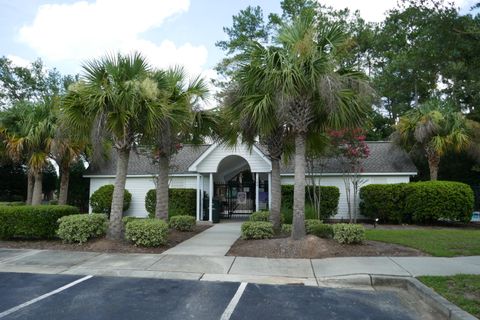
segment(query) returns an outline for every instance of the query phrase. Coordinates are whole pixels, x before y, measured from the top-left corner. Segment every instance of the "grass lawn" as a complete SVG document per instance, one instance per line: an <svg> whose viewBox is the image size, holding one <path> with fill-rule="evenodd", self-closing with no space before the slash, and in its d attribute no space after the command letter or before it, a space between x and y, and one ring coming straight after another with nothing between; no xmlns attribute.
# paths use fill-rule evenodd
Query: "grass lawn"
<svg viewBox="0 0 480 320"><path fill-rule="evenodd" d="M378 241L398 244L418 249L434 256L447 257L457 256L480 255L480 230L442 229L417 229L401 230L371 229L366 231L366 236L368 240Z"/></svg>
<svg viewBox="0 0 480 320"><path fill-rule="evenodd" d="M480 318L480 275L456 275L454 276L427 276L419 277L418 279L444 297L461 308L475 316Z"/></svg>

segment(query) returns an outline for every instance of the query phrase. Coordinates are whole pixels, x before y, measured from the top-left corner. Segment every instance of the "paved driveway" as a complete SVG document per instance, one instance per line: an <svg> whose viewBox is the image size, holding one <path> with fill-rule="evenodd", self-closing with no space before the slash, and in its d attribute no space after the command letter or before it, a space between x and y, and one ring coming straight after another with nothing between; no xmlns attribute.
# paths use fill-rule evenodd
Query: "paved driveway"
<svg viewBox="0 0 480 320"><path fill-rule="evenodd" d="M390 292L338 289L288 285L278 286L228 282L219 282L111 277L100 277L65 275L50 275L11 273L0 273L0 319L66 319L71 320L82 319L255 319L418 319L420 315L404 303L396 293Z"/></svg>

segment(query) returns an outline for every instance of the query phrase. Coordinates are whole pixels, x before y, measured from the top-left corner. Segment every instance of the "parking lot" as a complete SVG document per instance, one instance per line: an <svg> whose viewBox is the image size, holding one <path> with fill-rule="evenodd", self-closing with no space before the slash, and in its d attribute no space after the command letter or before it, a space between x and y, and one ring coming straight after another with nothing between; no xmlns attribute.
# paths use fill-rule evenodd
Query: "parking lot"
<svg viewBox="0 0 480 320"><path fill-rule="evenodd" d="M137 319L307 319L417 319L421 316L414 310L406 306L403 300L393 292L337 289L292 285L264 285L241 283L134 278L28 274L24 273L0 273L0 319Z"/></svg>

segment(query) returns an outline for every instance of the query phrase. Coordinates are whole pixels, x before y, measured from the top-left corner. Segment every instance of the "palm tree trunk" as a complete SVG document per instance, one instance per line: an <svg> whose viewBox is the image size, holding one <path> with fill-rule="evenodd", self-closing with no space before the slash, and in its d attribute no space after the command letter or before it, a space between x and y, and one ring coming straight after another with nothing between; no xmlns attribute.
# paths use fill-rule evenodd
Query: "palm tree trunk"
<svg viewBox="0 0 480 320"><path fill-rule="evenodd" d="M67 203L68 194L69 176L70 172L69 167L70 166L64 165L60 167L60 186L58 204L61 205L66 205Z"/></svg>
<svg viewBox="0 0 480 320"><path fill-rule="evenodd" d="M42 202L42 180L43 176L41 171L35 173L34 178L35 179L32 197L32 205L40 205Z"/></svg>
<svg viewBox="0 0 480 320"><path fill-rule="evenodd" d="M117 150L117 161L116 176L114 186L114 191L113 193L111 210L109 227L107 235L108 239L121 239L122 235L122 221L123 211L124 193L130 152L130 148L125 148Z"/></svg>
<svg viewBox="0 0 480 320"><path fill-rule="evenodd" d="M280 165L280 159L271 159L272 166L271 179L271 199L270 218L274 228L274 232L278 233L281 229L281 188Z"/></svg>
<svg viewBox="0 0 480 320"><path fill-rule="evenodd" d="M293 221L292 232L292 237L294 240L298 240L304 237L306 233L305 228L305 187L306 147L306 138L304 134L297 134L295 137L295 156L294 187Z"/></svg>
<svg viewBox="0 0 480 320"><path fill-rule="evenodd" d="M27 177L27 198L26 203L27 205L31 205L32 204L32 200L34 187L34 183L35 179L34 178L34 174L29 171L31 170L28 170Z"/></svg>
<svg viewBox="0 0 480 320"><path fill-rule="evenodd" d="M430 174L430 180L435 181L438 179L438 173L440 161L440 157L436 156L432 156L428 157L428 161Z"/></svg>
<svg viewBox="0 0 480 320"><path fill-rule="evenodd" d="M169 158L161 155L159 158L159 171L156 189L156 200L155 217L159 219L168 220L168 213L169 191L168 177L169 169Z"/></svg>

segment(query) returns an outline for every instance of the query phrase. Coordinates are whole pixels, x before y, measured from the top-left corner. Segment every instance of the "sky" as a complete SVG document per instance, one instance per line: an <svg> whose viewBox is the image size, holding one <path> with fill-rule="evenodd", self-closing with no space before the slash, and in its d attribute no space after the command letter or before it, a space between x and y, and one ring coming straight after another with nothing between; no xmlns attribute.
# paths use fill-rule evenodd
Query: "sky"
<svg viewBox="0 0 480 320"><path fill-rule="evenodd" d="M265 15L271 12L280 13L280 1L267 0L90 0L0 0L0 56L6 56L19 65L24 65L40 57L50 69L54 67L64 74L73 74L81 72L81 64L87 60L100 57L106 53L141 51L153 66L161 68L179 64L184 66L191 75L201 74L205 77L215 77L214 67L225 55L214 43L225 38L223 27L232 25L232 16L249 5L262 7ZM384 17L384 13L396 5L397 0L324 0L320 3L338 8L348 7L352 10L359 10L362 17L368 21L380 22ZM455 4L465 13L477 0L454 0Z"/></svg>

